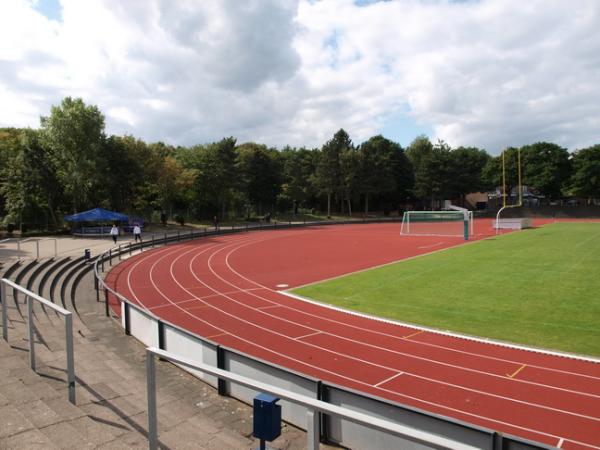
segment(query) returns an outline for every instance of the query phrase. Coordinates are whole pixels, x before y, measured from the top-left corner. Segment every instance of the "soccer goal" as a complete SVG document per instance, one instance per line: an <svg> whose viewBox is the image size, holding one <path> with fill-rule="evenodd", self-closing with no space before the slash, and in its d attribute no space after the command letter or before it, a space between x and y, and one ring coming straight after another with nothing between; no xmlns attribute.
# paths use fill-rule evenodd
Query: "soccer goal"
<svg viewBox="0 0 600 450"><path fill-rule="evenodd" d="M438 236L460 236L468 239L468 235L473 235L473 211L406 211L403 216L400 234L405 235Z"/></svg>

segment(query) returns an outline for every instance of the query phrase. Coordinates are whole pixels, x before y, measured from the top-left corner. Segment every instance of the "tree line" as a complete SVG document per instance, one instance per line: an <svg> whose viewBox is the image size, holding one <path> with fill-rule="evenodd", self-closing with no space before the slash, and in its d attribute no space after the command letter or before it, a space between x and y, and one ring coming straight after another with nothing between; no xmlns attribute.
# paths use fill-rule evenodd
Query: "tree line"
<svg viewBox="0 0 600 450"><path fill-rule="evenodd" d="M379 134L358 145L352 142L347 132L341 129L319 148L297 148L288 146L278 149L254 142L239 143L231 136L215 142L187 147L169 145L161 142L148 144L131 136L106 136L104 116L96 106L86 104L80 99L67 97L46 116L41 118L39 129L0 128L0 215L6 223L26 223L59 227L64 215L98 206L154 219L157 214L184 214L189 219L257 217L268 212L294 212L318 211L328 214L343 214L400 211L407 207L432 208L445 198L461 203L467 193L493 189L502 184L502 156L490 156L484 149L473 147L452 148L443 141L432 143L426 136L418 136L406 149ZM600 199L600 144L571 153L554 143L540 142L519 148L523 164L523 182L548 200L569 196ZM508 148L505 153L506 183L510 189L516 185L518 148Z"/></svg>

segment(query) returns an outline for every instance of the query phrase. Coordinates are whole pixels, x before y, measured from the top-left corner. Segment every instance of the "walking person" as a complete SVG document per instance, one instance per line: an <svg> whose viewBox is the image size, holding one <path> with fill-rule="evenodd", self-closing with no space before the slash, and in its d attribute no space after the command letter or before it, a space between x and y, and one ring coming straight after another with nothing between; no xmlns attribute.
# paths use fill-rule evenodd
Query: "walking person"
<svg viewBox="0 0 600 450"><path fill-rule="evenodd" d="M142 242L141 235L141 229L139 225L137 224L135 224L133 228L134 242L140 241L140 243Z"/></svg>
<svg viewBox="0 0 600 450"><path fill-rule="evenodd" d="M114 244L118 243L117 242L117 238L119 233L119 231L117 227L114 223L110 231L110 234L113 240Z"/></svg>

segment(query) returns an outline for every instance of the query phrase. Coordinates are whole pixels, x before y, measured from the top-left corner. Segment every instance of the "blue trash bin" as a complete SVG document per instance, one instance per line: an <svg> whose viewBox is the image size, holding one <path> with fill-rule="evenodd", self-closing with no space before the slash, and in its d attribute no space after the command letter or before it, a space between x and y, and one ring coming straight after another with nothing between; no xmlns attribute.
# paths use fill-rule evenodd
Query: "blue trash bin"
<svg viewBox="0 0 600 450"><path fill-rule="evenodd" d="M253 436L261 440L259 449L265 449L265 441L272 441L281 435L281 406L276 404L280 399L276 397L265 393L255 396L253 404Z"/></svg>

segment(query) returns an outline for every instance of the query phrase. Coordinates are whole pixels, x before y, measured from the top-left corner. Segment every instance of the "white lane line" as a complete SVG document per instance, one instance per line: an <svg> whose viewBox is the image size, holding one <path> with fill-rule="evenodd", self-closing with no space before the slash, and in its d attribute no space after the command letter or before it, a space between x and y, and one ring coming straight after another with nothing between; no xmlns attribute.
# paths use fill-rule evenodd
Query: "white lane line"
<svg viewBox="0 0 600 450"><path fill-rule="evenodd" d="M378 387L404 374L404 372L398 372L398 373L386 379L381 381L373 386L376 387Z"/></svg>
<svg viewBox="0 0 600 450"><path fill-rule="evenodd" d="M299 340L316 335L321 334L320 330L315 332L311 333L301 336L296 337L294 338L295 340Z"/></svg>
<svg viewBox="0 0 600 450"><path fill-rule="evenodd" d="M560 438L557 444L557 448L561 448L564 442L564 438Z"/></svg>

